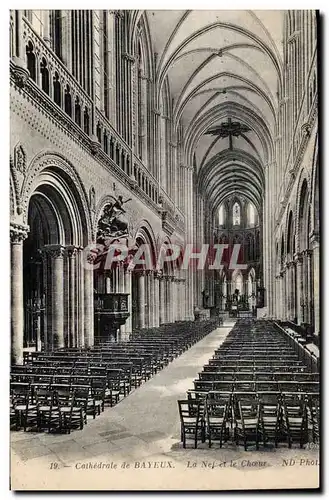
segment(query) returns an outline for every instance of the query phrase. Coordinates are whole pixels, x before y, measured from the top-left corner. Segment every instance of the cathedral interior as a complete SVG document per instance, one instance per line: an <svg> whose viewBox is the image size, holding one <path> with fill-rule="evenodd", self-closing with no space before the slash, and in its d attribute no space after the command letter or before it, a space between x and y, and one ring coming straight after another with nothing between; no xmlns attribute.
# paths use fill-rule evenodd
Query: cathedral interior
<svg viewBox="0 0 329 500"><path fill-rule="evenodd" d="M320 264L317 41L317 11L308 10L210 11L156 10L14 10L10 16L10 231L11 253L11 361L17 384L22 382L20 368L37 362L49 364L55 354L96 352L102 345L113 350L138 338L161 345L174 337L181 340L182 352L194 342L204 342L220 324L239 338L239 322L263 324L271 339L273 323L287 334L301 337L313 350L310 367L318 353L320 329ZM223 265L217 269L179 266L179 260L166 261L162 269L130 268L126 262L95 266L94 246L123 241L133 256L144 245L155 256L160 248L192 246L199 253L203 245L239 246L239 266L230 266L229 251L223 253Z"/></svg>

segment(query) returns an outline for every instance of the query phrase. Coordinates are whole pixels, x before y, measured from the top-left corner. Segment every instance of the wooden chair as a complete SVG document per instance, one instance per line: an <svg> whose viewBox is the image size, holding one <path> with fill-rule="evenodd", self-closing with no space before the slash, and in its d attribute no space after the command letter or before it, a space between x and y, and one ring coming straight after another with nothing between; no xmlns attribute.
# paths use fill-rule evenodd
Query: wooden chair
<svg viewBox="0 0 329 500"><path fill-rule="evenodd" d="M276 448L278 443L281 438L282 434L282 411L281 398L280 393L263 393L259 395L260 409L260 424L261 430L263 437L263 443L265 448L267 443L273 441Z"/></svg>
<svg viewBox="0 0 329 500"><path fill-rule="evenodd" d="M35 394L37 407L38 417L38 429L40 430L47 427L49 433L53 429L61 431L62 429L62 416L58 405L56 399L56 392L52 390L38 389Z"/></svg>
<svg viewBox="0 0 329 500"><path fill-rule="evenodd" d="M29 387L18 387L13 390L11 403L12 405L12 414L16 416L14 417L17 431L22 427L26 432L27 427L35 425L38 428L38 418L37 405L32 403L31 393Z"/></svg>
<svg viewBox="0 0 329 500"><path fill-rule="evenodd" d="M57 402L62 418L62 430L69 433L71 432L71 430L77 427L83 430L84 422L84 417L83 410L82 406L77 404L75 398L75 393L69 390L56 390L56 396Z"/></svg>
<svg viewBox="0 0 329 500"><path fill-rule="evenodd" d="M301 449L308 440L308 429L307 414L304 395L297 396L293 395L283 394L282 398L283 402L283 424L287 436L289 449L294 441L298 441Z"/></svg>
<svg viewBox="0 0 329 500"><path fill-rule="evenodd" d="M75 405L80 407L82 408L83 418L84 424L87 424L87 416L88 410L93 403L90 399L89 396L90 392L90 388L87 386L72 386L73 392L74 390L75 401Z"/></svg>
<svg viewBox="0 0 329 500"><path fill-rule="evenodd" d="M205 442L205 432L204 409L204 403L200 401L191 399L189 400L179 400L178 402L181 426L181 440L185 449L186 447L186 440L189 436L194 439L194 448L197 448L197 444L199 439L203 442Z"/></svg>
<svg viewBox="0 0 329 500"><path fill-rule="evenodd" d="M259 442L261 433L260 424L260 406L257 398L251 399L246 400L242 399L238 401L237 410L234 416L235 425L234 432L236 444L238 445L241 438L243 441L245 450L247 450L248 442L255 443L257 450L259 447Z"/></svg>
<svg viewBox="0 0 329 500"><path fill-rule="evenodd" d="M91 389L91 396L88 402L88 411L92 413L94 420L96 415L100 415L101 411L103 412L104 410L105 403L106 381L93 381Z"/></svg>
<svg viewBox="0 0 329 500"><path fill-rule="evenodd" d="M206 434L208 438L209 448L210 448L213 440L219 440L221 449L224 438L226 442L229 438L228 401L226 400L217 399L215 400L206 402Z"/></svg>
<svg viewBox="0 0 329 500"><path fill-rule="evenodd" d="M319 396L318 396L314 394L310 394L312 395L308 395L308 399L307 404L310 414L310 421L312 428L312 441L315 443L319 443L320 439L320 403Z"/></svg>

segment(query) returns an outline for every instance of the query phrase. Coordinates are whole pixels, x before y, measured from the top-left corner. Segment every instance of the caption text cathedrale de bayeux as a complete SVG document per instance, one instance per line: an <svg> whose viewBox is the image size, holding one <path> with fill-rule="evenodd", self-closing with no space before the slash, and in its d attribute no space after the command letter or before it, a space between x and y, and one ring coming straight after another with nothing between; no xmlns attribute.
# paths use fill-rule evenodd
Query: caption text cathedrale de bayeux
<svg viewBox="0 0 329 500"><path fill-rule="evenodd" d="M96 469L108 469L112 470L123 469L173 469L180 466L171 461L144 461L124 462L120 463L114 462L90 462L77 462L75 465L75 469L79 470ZM186 469L193 469L197 468L208 469L215 469L231 467L244 468L258 468L271 466L271 462L258 460L254 461L248 459L236 460L231 459L227 461L195 461L189 460L184 464ZM282 459L282 466L319 466L320 464L319 459L304 458L292 459Z"/></svg>

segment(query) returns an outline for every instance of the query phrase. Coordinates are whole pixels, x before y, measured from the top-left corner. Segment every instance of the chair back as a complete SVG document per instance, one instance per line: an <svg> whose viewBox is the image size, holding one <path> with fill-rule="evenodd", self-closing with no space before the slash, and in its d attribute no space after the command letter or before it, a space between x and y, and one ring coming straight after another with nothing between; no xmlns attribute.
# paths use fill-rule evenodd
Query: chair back
<svg viewBox="0 0 329 500"><path fill-rule="evenodd" d="M182 425L189 424L198 423L201 417L201 408L204 409L204 404L201 400L189 399L187 400L179 400L178 402L180 418Z"/></svg>

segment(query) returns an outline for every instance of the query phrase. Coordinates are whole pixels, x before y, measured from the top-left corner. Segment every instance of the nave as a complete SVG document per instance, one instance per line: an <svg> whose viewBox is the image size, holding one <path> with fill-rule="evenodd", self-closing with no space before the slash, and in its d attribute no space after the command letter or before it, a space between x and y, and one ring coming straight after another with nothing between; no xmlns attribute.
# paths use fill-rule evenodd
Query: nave
<svg viewBox="0 0 329 500"><path fill-rule="evenodd" d="M297 446L290 450L287 445L278 448L270 447L265 451L251 446L245 452L243 446L224 446L221 450L217 441L210 449L207 443L199 443L197 449L193 449L193 442L184 449L180 440L180 424L177 404L177 400L185 399L197 376L213 355L227 340L234 324L233 320L227 320L224 324L212 331L135 390L113 407L106 406L104 411L94 419L88 416L88 424L81 430L75 430L70 434L25 432L21 431L11 433L13 463L23 464L21 482L32 467L38 467L40 471L49 467L49 463L57 463L59 468L62 488L79 488L79 475L70 475L70 467L83 467L83 464L105 464L126 462L131 464L151 462L172 463L176 469L184 471L181 486L188 488L188 483L195 472L186 466L194 461L208 463L235 460L242 477L247 467L251 482L257 479L258 471L266 472L270 462L272 472L277 467L281 469L283 459L302 459L306 453ZM102 485L116 489L130 487L127 483L130 474L134 474L135 464L133 470L122 476L116 474L115 483L111 483L111 474L102 475ZM157 483L157 474L148 474L147 469L139 471L140 486L144 488L161 488L161 484ZM314 467L304 479L306 487L314 479L313 474L318 474L318 468ZM318 457L318 450L311 448L307 450L307 458L316 461ZM204 476L200 474L200 487L215 471L204 470ZM87 471L91 482L97 479L98 470ZM163 469L164 479L172 471ZM230 470L225 470L226 477L230 474ZM43 480L40 474L40 485Z"/></svg>

